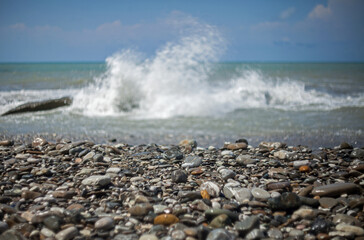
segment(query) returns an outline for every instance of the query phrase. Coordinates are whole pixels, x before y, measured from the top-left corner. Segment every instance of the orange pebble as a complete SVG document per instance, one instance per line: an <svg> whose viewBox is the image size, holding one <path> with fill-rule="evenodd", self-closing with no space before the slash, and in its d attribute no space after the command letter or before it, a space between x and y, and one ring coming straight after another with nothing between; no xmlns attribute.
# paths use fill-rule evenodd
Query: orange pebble
<svg viewBox="0 0 364 240"><path fill-rule="evenodd" d="M304 166L300 166L299 171L302 172L308 172L310 169L310 167L306 165L302 165Z"/></svg>
<svg viewBox="0 0 364 240"><path fill-rule="evenodd" d="M154 224L157 225L163 225L168 226L172 224L178 223L179 221L178 217L172 214L161 214L154 218Z"/></svg>
<svg viewBox="0 0 364 240"><path fill-rule="evenodd" d="M203 199L210 199L210 195L208 194L207 190L201 190L201 192L200 192Z"/></svg>
<svg viewBox="0 0 364 240"><path fill-rule="evenodd" d="M76 163L78 164L82 162L82 159L80 158L76 158L75 160L75 164Z"/></svg>
<svg viewBox="0 0 364 240"><path fill-rule="evenodd" d="M191 174L194 175L198 175L203 173L203 170L200 168L197 169L192 171Z"/></svg>

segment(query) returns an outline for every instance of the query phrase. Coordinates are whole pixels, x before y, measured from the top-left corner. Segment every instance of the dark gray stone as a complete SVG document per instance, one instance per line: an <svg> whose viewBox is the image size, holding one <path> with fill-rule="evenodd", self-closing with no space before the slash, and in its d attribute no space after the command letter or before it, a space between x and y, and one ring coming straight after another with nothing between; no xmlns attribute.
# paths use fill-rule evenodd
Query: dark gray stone
<svg viewBox="0 0 364 240"><path fill-rule="evenodd" d="M281 195L281 196L273 198L268 199L268 205L274 210L284 210L295 209L301 206L301 202L299 196L296 194L292 192L286 192Z"/></svg>
<svg viewBox="0 0 364 240"><path fill-rule="evenodd" d="M242 236L244 236L249 232L255 228L259 228L260 222L259 223L259 218L255 216L250 216L243 220L235 223L235 228L239 233Z"/></svg>
<svg viewBox="0 0 364 240"><path fill-rule="evenodd" d="M72 99L69 97L62 97L64 98L52 99L43 101L33 102L26 103L16 107L2 114L2 116L6 116L6 115L22 113L27 112L42 111L49 110L57 108L64 106L68 106L72 104Z"/></svg>
<svg viewBox="0 0 364 240"><path fill-rule="evenodd" d="M183 183L187 182L187 175L185 171L181 170L177 170L173 172L172 171L171 177L173 182L178 183Z"/></svg>

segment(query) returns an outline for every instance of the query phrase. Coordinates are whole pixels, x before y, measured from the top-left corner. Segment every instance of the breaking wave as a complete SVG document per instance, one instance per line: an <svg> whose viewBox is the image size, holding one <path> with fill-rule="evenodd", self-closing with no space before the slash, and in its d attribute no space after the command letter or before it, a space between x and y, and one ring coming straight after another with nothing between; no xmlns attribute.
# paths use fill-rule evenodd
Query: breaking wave
<svg viewBox="0 0 364 240"><path fill-rule="evenodd" d="M124 115L139 118L168 118L176 116L207 116L220 115L241 109L264 108L271 108L292 111L317 110L330 110L345 107L364 107L364 93L359 93L355 95L336 95L314 89L306 88L303 82L292 79L279 79L268 76L256 69L234 69L234 73L221 77L218 73L219 59L225 48L225 43L219 32L215 27L205 24L194 22L191 31L187 31L179 40L166 43L162 48L158 49L152 58L143 58L141 53L128 49L117 53L106 59L107 71L99 77L95 77L93 82L87 86L80 89L44 90L26 90L3 93L0 99L0 103L10 104L0 109L4 111L15 105L40 96L51 98L55 96L70 95L74 98L73 105L66 110L89 116L117 116ZM219 75L220 79L215 78Z"/></svg>
<svg viewBox="0 0 364 240"><path fill-rule="evenodd" d="M140 58L141 54L131 50L125 50L106 59L107 71L92 84L76 94L73 108L87 115L127 115L144 118L167 118L175 116L199 116L224 114L238 109L261 108L273 108L285 110L329 110L349 106L364 106L364 95L352 96L335 96L313 89L307 90L303 82L296 81L289 79L273 79L256 70L238 69L235 74L227 79L219 79L215 81L210 81L215 72L216 61L224 48L224 42L217 29L209 25L195 23L195 31L175 42L170 42L156 52L154 57L146 59Z"/></svg>

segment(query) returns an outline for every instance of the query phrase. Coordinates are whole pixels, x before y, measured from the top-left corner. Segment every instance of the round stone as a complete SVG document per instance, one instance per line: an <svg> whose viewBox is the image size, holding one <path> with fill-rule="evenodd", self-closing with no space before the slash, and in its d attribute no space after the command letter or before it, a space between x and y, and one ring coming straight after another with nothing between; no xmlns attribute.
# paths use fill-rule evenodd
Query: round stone
<svg viewBox="0 0 364 240"><path fill-rule="evenodd" d="M59 230L61 223L61 218L55 215L51 215L53 216L46 217L43 221L44 225L51 230L55 232L57 232Z"/></svg>
<svg viewBox="0 0 364 240"><path fill-rule="evenodd" d="M184 160L182 166L184 168L191 168L200 166L202 163L202 159L200 157L196 156L187 156Z"/></svg>
<svg viewBox="0 0 364 240"><path fill-rule="evenodd" d="M252 196L252 194L250 190L251 189L245 188L239 188L241 189L237 189L234 195L235 199L240 203L242 204L243 203L246 201L247 201L251 200Z"/></svg>
<svg viewBox="0 0 364 240"><path fill-rule="evenodd" d="M357 236L363 236L364 234L364 229L360 227L356 226L349 225L344 223L341 223L336 226L336 230L344 232L351 233Z"/></svg>
<svg viewBox="0 0 364 240"><path fill-rule="evenodd" d="M171 177L173 182L178 183L183 183L187 182L187 175L185 171L181 170L177 170L173 172L172 171Z"/></svg>
<svg viewBox="0 0 364 240"><path fill-rule="evenodd" d="M58 240L68 240L72 239L78 235L78 229L76 227L72 226L72 227L67 228L57 233L55 237Z"/></svg>
<svg viewBox="0 0 364 240"><path fill-rule="evenodd" d="M236 175L237 174L233 171L229 169L223 169L219 171L221 172L220 173L223 180L228 180L226 179L234 178Z"/></svg>
<svg viewBox="0 0 364 240"><path fill-rule="evenodd" d="M104 175L93 175L83 180L82 183L84 185L98 186L101 187L105 186L111 183L111 179L110 176Z"/></svg>
<svg viewBox="0 0 364 240"><path fill-rule="evenodd" d="M104 217L95 222L95 229L100 230L108 230L114 227L114 220L110 217Z"/></svg>
<svg viewBox="0 0 364 240"><path fill-rule="evenodd" d="M235 228L240 234L244 235L246 234L255 228L259 228L260 222L259 223L259 218L255 216L250 216L252 217L248 217L241 221L235 223Z"/></svg>
<svg viewBox="0 0 364 240"><path fill-rule="evenodd" d="M220 189L221 190L219 185L214 182L208 181L206 182L205 182L200 186L200 190L206 190L211 197L218 197L220 193Z"/></svg>
<svg viewBox="0 0 364 240"><path fill-rule="evenodd" d="M179 222L179 220L175 215L171 214L162 214L156 217L155 216L154 223L156 225L163 225L168 226L175 223Z"/></svg>
<svg viewBox="0 0 364 240"><path fill-rule="evenodd" d="M223 214L222 214L218 216L213 219L210 224L210 227L215 228L222 228L230 222L230 220L228 216L229 215Z"/></svg>
<svg viewBox="0 0 364 240"><path fill-rule="evenodd" d="M252 194L255 199L259 201L265 201L269 199L270 198L270 194L266 190L259 188L253 188L251 191Z"/></svg>
<svg viewBox="0 0 364 240"><path fill-rule="evenodd" d="M329 209L337 205L338 204L338 200L337 200L333 198L325 197L323 197L319 199L320 206L324 208L329 208Z"/></svg>
<svg viewBox="0 0 364 240"><path fill-rule="evenodd" d="M144 234L138 239L141 240L158 240L159 238L153 234Z"/></svg>
<svg viewBox="0 0 364 240"><path fill-rule="evenodd" d="M230 234L227 230L219 228L210 232L207 237L206 240L234 240L235 238L234 236Z"/></svg>

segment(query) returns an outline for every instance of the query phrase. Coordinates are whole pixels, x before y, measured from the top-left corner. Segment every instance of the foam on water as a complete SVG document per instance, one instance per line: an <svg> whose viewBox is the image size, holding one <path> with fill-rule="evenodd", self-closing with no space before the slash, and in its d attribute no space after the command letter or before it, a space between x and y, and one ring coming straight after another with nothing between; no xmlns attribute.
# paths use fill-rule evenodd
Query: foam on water
<svg viewBox="0 0 364 240"><path fill-rule="evenodd" d="M364 106L364 93L356 96L334 96L314 89L306 90L304 83L288 79L273 79L255 70L239 70L237 74L229 79L222 79L213 83L208 79L214 72L212 61L217 61L224 44L218 31L210 25L195 23L193 32L176 42L169 42L162 48L158 50L153 58L145 59L140 58L140 54L130 50L125 50L106 59L107 69L104 75L95 79L95 82L75 95L73 110L89 115L126 115L141 118L167 118L175 116L204 116L224 114L238 109L261 108L273 108L285 110L329 110L349 106Z"/></svg>
<svg viewBox="0 0 364 240"><path fill-rule="evenodd" d="M128 49L115 54L106 59L107 71L100 76L95 77L92 83L80 89L42 90L28 90L0 92L0 114L24 102L34 101L65 96L70 96L74 98L72 106L61 110L91 116L117 116L124 115L137 118L168 118L176 116L208 116L219 115L241 109L265 109L272 108L290 111L321 110L330 110L345 107L364 107L364 93L341 95L335 95L315 89L307 89L303 82L292 79L279 79L268 76L255 69L236 69L235 73L228 76L224 79L211 80L216 70L217 62L225 47L223 39L215 27L193 21L189 31L185 31L183 36L175 42L169 42L155 52L155 57L145 58L138 52Z"/></svg>

